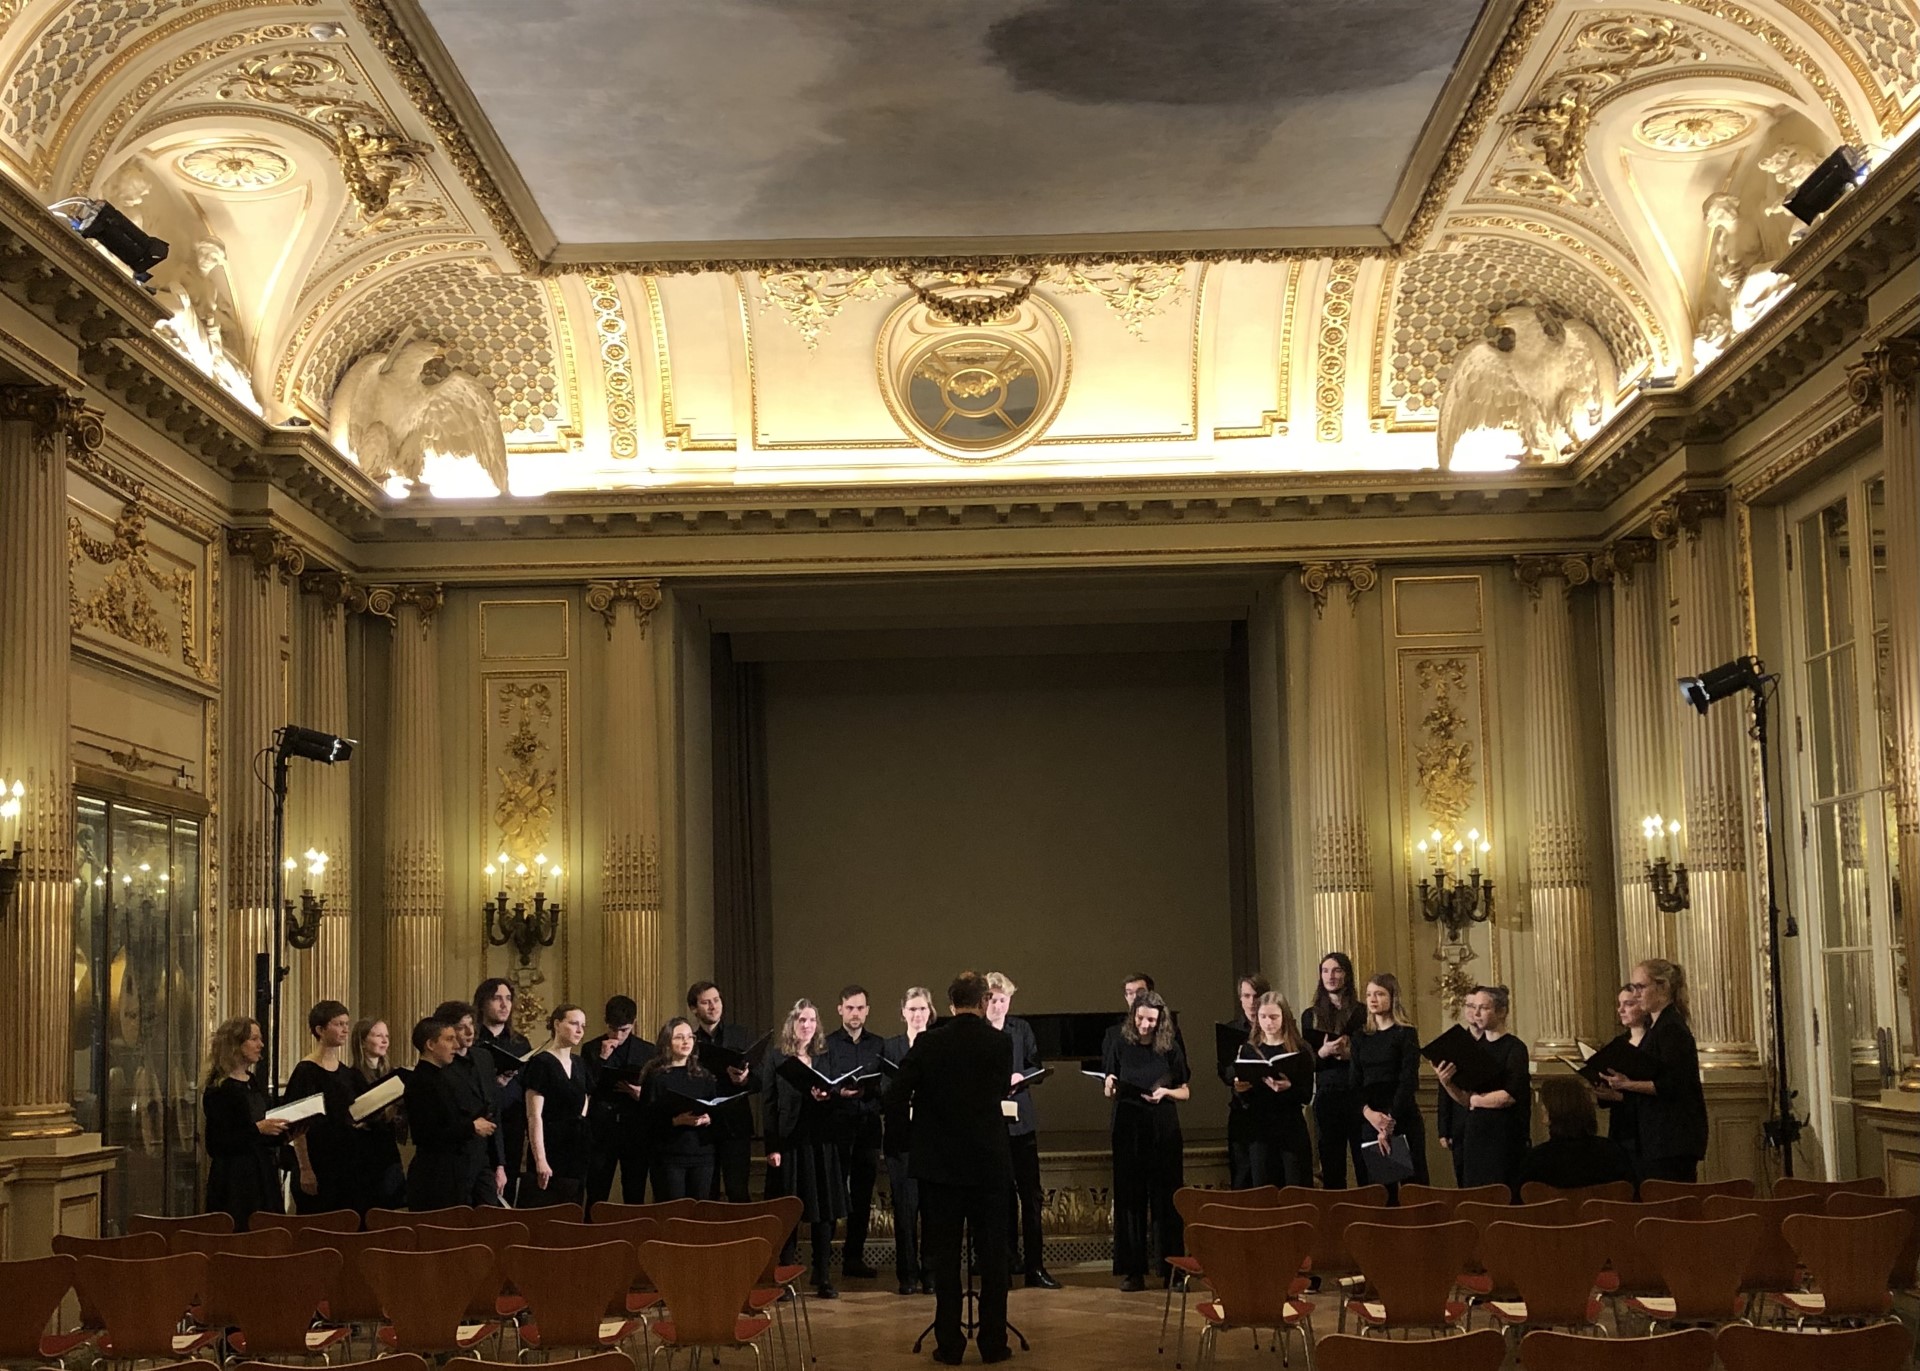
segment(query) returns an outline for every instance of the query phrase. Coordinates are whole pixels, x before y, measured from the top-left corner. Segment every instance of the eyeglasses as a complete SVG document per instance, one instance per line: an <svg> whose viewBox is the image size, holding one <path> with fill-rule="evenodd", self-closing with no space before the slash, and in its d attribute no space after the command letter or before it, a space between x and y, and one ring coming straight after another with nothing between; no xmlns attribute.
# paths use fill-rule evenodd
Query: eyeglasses
<svg viewBox="0 0 1920 1371"><path fill-rule="evenodd" d="M1646 982L1631 982L1627 985L1629 989L1636 992L1642 992L1652 987L1651 984Z"/></svg>

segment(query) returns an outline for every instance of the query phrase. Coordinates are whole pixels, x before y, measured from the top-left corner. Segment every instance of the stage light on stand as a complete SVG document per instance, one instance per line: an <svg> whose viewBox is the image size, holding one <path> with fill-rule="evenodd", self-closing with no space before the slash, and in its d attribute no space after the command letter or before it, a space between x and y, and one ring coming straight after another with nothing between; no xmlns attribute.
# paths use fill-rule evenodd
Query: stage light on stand
<svg viewBox="0 0 1920 1371"><path fill-rule="evenodd" d="M51 212L61 215L72 229L83 237L97 243L132 272L135 282L145 285L151 278L153 268L166 259L169 253L169 243L145 232L107 201L85 197L71 197L48 206Z"/></svg>
<svg viewBox="0 0 1920 1371"><path fill-rule="evenodd" d="M1768 678L1759 659L1749 656L1737 658L1698 675L1678 678L1678 684L1683 698L1704 716L1713 703L1742 691L1757 691Z"/></svg>
<svg viewBox="0 0 1920 1371"><path fill-rule="evenodd" d="M1821 162L1784 203L1786 209L1804 223L1811 225L1819 216L1832 208L1841 198L1864 180L1870 168L1863 156L1850 146L1842 145Z"/></svg>
<svg viewBox="0 0 1920 1371"><path fill-rule="evenodd" d="M288 724L276 734L276 748L282 756L303 758L329 764L350 760L356 741L321 731Z"/></svg>

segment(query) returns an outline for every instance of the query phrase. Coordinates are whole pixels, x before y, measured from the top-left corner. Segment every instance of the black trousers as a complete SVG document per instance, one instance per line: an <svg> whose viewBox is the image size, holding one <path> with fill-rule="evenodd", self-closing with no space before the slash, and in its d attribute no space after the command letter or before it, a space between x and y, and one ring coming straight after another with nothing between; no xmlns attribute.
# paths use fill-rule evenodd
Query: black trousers
<svg viewBox="0 0 1920 1371"><path fill-rule="evenodd" d="M865 1138L838 1142L841 1167L847 1185L846 1236L843 1252L843 1267L865 1265L865 1245L870 1227L872 1204L881 1162L881 1149L877 1142L870 1145Z"/></svg>
<svg viewBox="0 0 1920 1371"><path fill-rule="evenodd" d="M896 1270L897 1282L903 1286L920 1281L924 1271L924 1250L921 1231L922 1212L919 1194L919 1183L909 1175L909 1157L905 1154L886 1156L886 1162L894 1215Z"/></svg>
<svg viewBox="0 0 1920 1371"><path fill-rule="evenodd" d="M1660 1180L1697 1183L1699 1160L1691 1158L1670 1157L1644 1158L1641 1164L1641 1180Z"/></svg>
<svg viewBox="0 0 1920 1371"><path fill-rule="evenodd" d="M1167 1256L1183 1255L1183 1225L1172 1199L1183 1180L1183 1143L1178 1129L1159 1128L1146 1109L1123 1105L1114 1110L1113 1141L1114 1268L1117 1274L1145 1278L1150 1263L1165 1269Z"/></svg>
<svg viewBox="0 0 1920 1371"><path fill-rule="evenodd" d="M710 1183L710 1197L733 1203L746 1203L752 1201L749 1186L754 1139L750 1136L736 1137L722 1136L716 1140L713 1177Z"/></svg>
<svg viewBox="0 0 1920 1371"><path fill-rule="evenodd" d="M1042 1230L1042 1205L1043 1197L1037 1132L1009 1136L1015 1184L1009 1196L1009 1249L1012 1265L1026 1273L1033 1273L1044 1269L1044 1242ZM1013 1246L1013 1240L1017 1235L1020 1241L1016 1252Z"/></svg>
<svg viewBox="0 0 1920 1371"><path fill-rule="evenodd" d="M697 1156L655 1158L651 1165L650 1172L654 1203L686 1198L704 1199L708 1196L713 1184L714 1160L711 1152L704 1152Z"/></svg>
<svg viewBox="0 0 1920 1371"><path fill-rule="evenodd" d="M646 1133L642 1123L637 1119L596 1132L589 1160L586 1191L589 1205L611 1199L616 1170L620 1177L622 1202L630 1204L644 1203L650 1168ZM524 1193L532 1188L531 1182L524 1179L520 1190Z"/></svg>
<svg viewBox="0 0 1920 1371"><path fill-rule="evenodd" d="M1348 1188L1349 1157L1356 1177L1362 1174L1360 1146L1363 1117L1359 1093L1349 1090L1329 1090L1322 1088L1316 1091L1313 1102L1323 1187L1330 1189Z"/></svg>
<svg viewBox="0 0 1920 1371"><path fill-rule="evenodd" d="M1257 1138L1235 1146L1244 1150L1246 1170L1242 1173L1236 1158L1233 1189L1247 1189L1266 1185L1312 1187L1313 1183L1311 1148L1304 1138L1297 1141Z"/></svg>
<svg viewBox="0 0 1920 1371"><path fill-rule="evenodd" d="M927 1256L932 1269L936 1296L935 1339L937 1352L956 1361L964 1350L962 1260L963 1234L969 1230L979 1276L977 1343L982 1356L996 1356L1008 1348L1006 1321L1009 1283L1007 1209L1002 1186L961 1186L923 1180L919 1182L921 1205L925 1215Z"/></svg>

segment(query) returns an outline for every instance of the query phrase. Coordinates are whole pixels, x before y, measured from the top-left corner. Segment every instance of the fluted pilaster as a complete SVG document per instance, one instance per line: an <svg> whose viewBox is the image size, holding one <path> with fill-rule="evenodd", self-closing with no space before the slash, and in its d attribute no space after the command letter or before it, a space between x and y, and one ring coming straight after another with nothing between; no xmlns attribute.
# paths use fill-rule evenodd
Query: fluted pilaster
<svg viewBox="0 0 1920 1371"><path fill-rule="evenodd" d="M1646 871L1647 852L1642 823L1650 814L1680 819L1672 737L1676 672L1670 656L1667 595L1656 542L1650 538L1622 539L1609 549L1614 630L1613 693L1617 720L1615 750L1616 845L1621 922L1627 967L1647 957L1673 958L1671 918L1656 910Z"/></svg>
<svg viewBox="0 0 1920 1371"><path fill-rule="evenodd" d="M443 998L446 882L435 618L443 600L441 586L381 588L371 593L375 611L392 614L393 627L384 874L387 979L385 1013L398 1040Z"/></svg>
<svg viewBox="0 0 1920 1371"><path fill-rule="evenodd" d="M287 832L289 854L297 859L311 846L330 858L315 893L326 900L319 935L313 949L289 954L294 969L290 983L298 989L287 998L291 1019L325 997L352 1004L352 855L349 764L305 764L293 772ZM335 571L316 571L301 577L296 626L296 721L307 727L343 736L348 733L346 642L346 615L365 604L365 593ZM295 899L309 883L303 868L290 876L288 895Z"/></svg>
<svg viewBox="0 0 1920 1371"><path fill-rule="evenodd" d="M71 1105L71 1012L73 941L73 801L71 789L66 463L69 444L96 449L103 437L99 416L62 391L40 387L2 387L0 391L0 777L25 784L21 817L0 830L6 853L19 841L22 871L12 909L0 911L0 1030L7 1047L0 1055L0 1142L78 1133Z"/></svg>
<svg viewBox="0 0 1920 1371"><path fill-rule="evenodd" d="M1685 855L1690 873L1691 907L1677 916L1674 944L1692 989L1692 1024L1704 1057L1735 1063L1757 1062L1754 998L1755 963L1747 860L1746 797L1750 782L1747 749L1751 712L1744 699L1723 700L1702 717L1686 707L1676 692L1666 708L1675 719L1682 765ZM1684 492L1660 517L1658 525L1677 539L1671 559L1678 604L1677 666L1682 674L1709 669L1741 655L1732 540L1724 491Z"/></svg>
<svg viewBox="0 0 1920 1371"><path fill-rule="evenodd" d="M1885 491L1887 604L1889 625L1890 690L1895 753L1893 771L1898 874L1909 981L1920 952L1920 338L1895 339L1871 350L1848 371L1849 388L1856 403L1882 410L1882 450L1886 457ZM1920 995L1909 995L1913 1017L1909 1043L1920 1043ZM1920 1089L1920 1062L1909 1062L1901 1083L1903 1089Z"/></svg>
<svg viewBox="0 0 1920 1371"><path fill-rule="evenodd" d="M1374 885L1364 788L1364 759L1358 699L1362 698L1358 598L1377 584L1377 569L1370 563L1313 563L1301 569L1301 584L1315 600L1308 640L1308 752L1311 783L1313 916L1319 951L1346 950L1362 978L1376 969Z"/></svg>
<svg viewBox="0 0 1920 1371"><path fill-rule="evenodd" d="M659 759L657 753L658 704L655 685L655 646L649 634L650 617L662 598L657 580L633 580L589 585L586 605L603 616L608 630L608 653L604 684L603 740L608 782L602 880L602 934L605 986L609 993L630 993L640 1005L642 1024L658 1023L667 1013L659 985L660 871Z"/></svg>
<svg viewBox="0 0 1920 1371"><path fill-rule="evenodd" d="M1593 895L1579 701L1590 696L1578 673L1572 629L1573 592L1592 581L1592 568L1583 556L1529 557L1519 558L1515 571L1531 598L1526 647L1530 696L1527 720L1528 874L1536 986L1530 1013L1535 1057L1545 1059L1572 1052L1579 1037L1592 1036L1597 1025L1594 1007Z"/></svg>

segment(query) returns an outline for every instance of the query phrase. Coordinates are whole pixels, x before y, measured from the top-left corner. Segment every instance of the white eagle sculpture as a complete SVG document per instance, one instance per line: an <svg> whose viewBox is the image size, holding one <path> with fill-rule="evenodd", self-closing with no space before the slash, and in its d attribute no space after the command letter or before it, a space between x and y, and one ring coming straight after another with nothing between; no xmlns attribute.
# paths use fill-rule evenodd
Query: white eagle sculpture
<svg viewBox="0 0 1920 1371"><path fill-rule="evenodd" d="M1459 352L1439 404L1438 449L1440 469L1449 469L1460 438L1470 430L1516 428L1525 444L1524 466L1567 461L1571 448L1597 428L1618 394L1617 367L1603 339L1591 325L1543 305L1506 307L1492 317L1488 338Z"/></svg>
<svg viewBox="0 0 1920 1371"><path fill-rule="evenodd" d="M493 392L472 374L445 370L447 349L440 343L404 336L387 351L360 358L351 366L335 391L331 406L330 437L337 448L352 455L366 473L380 482L395 474L413 485L420 482L429 456L475 459L500 494L508 493L508 474L504 436ZM445 372L436 378L426 376L430 367Z"/></svg>

